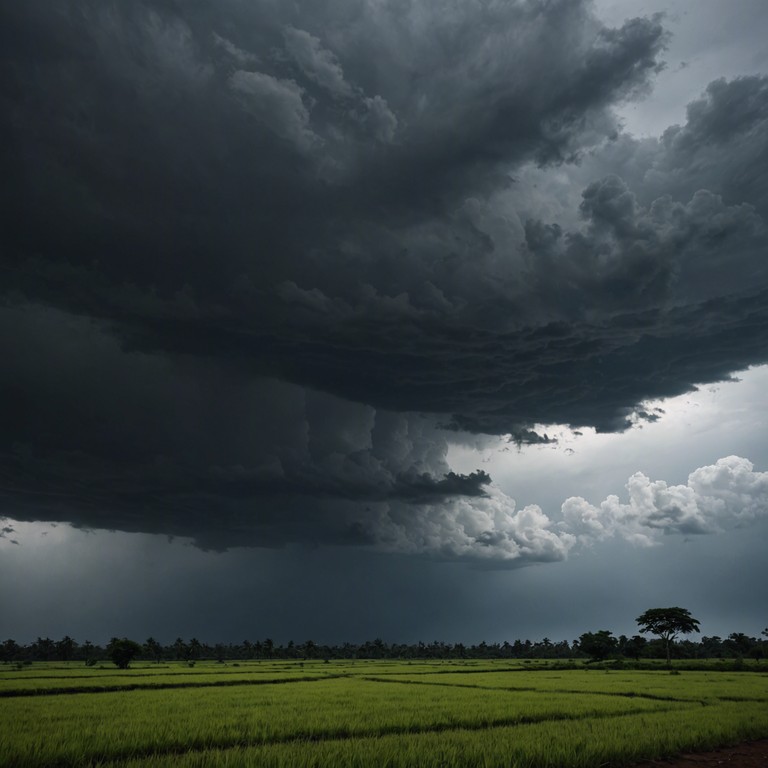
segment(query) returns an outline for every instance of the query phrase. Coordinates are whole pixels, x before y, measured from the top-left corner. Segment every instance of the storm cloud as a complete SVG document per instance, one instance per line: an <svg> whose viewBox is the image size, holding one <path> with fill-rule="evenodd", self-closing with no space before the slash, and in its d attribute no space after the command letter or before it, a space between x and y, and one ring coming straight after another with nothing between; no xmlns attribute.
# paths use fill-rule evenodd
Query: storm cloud
<svg viewBox="0 0 768 768"><path fill-rule="evenodd" d="M613 433L652 417L643 402L677 395L767 360L768 77L715 81L688 107L687 121L650 140L624 133L615 108L646 95L662 67L668 36L661 17L631 19L615 29L602 25L586 0L494 2L195 2L191 4L32 0L0 10L0 38L8 71L0 97L4 177L3 287L0 296L0 388L3 416L0 512L20 520L66 520L79 526L188 536L202 547L279 546L295 541L368 545L391 551L517 563L562 560L573 547L628 529L638 541L659 531L699 533L763 508L765 479L728 459L681 487L667 488L635 475L628 505L569 499L557 520L534 505L519 508L483 471L457 474L447 462L448 442L465 434L507 436L521 444L547 442L535 425L562 424ZM738 494L737 483L751 476L753 495Z"/></svg>

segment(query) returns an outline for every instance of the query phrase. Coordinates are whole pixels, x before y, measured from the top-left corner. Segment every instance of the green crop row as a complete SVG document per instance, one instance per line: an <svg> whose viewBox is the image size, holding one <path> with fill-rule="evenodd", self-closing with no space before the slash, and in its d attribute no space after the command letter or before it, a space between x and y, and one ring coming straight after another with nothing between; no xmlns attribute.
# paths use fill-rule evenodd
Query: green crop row
<svg viewBox="0 0 768 768"><path fill-rule="evenodd" d="M230 675L207 674L203 675L155 675L148 677L115 674L93 678L31 678L27 680L10 680L0 681L0 698L28 695L38 695L64 693L96 693L108 691L196 687L226 687L242 685L284 683L316 680L340 676L336 674L317 672L269 672L265 671Z"/></svg>
<svg viewBox="0 0 768 768"><path fill-rule="evenodd" d="M588 671L574 670L509 671L509 667L478 665L471 675L463 668L447 674L430 664L406 672L405 665L380 664L282 666L281 683L265 682L259 675L278 675L278 665L245 668L246 679L231 676L232 668L208 667L205 674L177 675L131 671L112 677L142 688L115 692L64 693L56 690L0 699L0 765L36 768L43 766L127 765L152 766L306 765L581 766L655 756L684 748L768 734L768 676L750 673ZM166 682L185 686L165 689L145 688ZM91 683L108 684L111 678L90 678ZM314 679L297 679L293 674L314 675ZM88 685L88 676L74 679ZM51 679L36 681L50 686Z"/></svg>
<svg viewBox="0 0 768 768"><path fill-rule="evenodd" d="M728 703L718 707L692 708L646 714L559 721L475 731L458 728L450 731L291 743L186 753L178 755L157 755L125 762L100 764L100 768L277 768L317 768L321 766L352 768L506 768L591 768L610 765L614 768L646 759L657 759L692 749L706 749L768 735L768 709L754 703L747 706Z"/></svg>
<svg viewBox="0 0 768 768"><path fill-rule="evenodd" d="M376 675L375 679L412 684L440 685L492 689L549 691L563 693L594 693L622 696L639 696L664 700L699 701L718 699L764 701L768 704L768 676L754 674L703 672L687 672L671 676L668 671L621 672L606 670L600 672L569 670L560 672L484 672L471 675L416 675L402 674L382 676Z"/></svg>
<svg viewBox="0 0 768 768"><path fill-rule="evenodd" d="M221 689L199 688L159 691L139 691L93 695L29 697L3 700L4 726L0 735L0 763L21 766L75 765L80 762L231 746L369 736L462 728L478 729L520 723L636 713L671 707L669 702L590 695L574 696L549 693L527 693L372 682L359 679L335 679L322 682Z"/></svg>

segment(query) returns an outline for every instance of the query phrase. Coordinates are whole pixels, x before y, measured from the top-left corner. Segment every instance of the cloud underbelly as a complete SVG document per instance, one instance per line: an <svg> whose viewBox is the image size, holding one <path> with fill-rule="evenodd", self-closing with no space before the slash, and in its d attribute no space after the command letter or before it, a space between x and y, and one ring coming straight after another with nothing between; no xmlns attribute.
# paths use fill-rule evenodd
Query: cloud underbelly
<svg viewBox="0 0 768 768"><path fill-rule="evenodd" d="M548 441L533 431L536 424L563 424L611 433L629 429L646 400L671 397L768 359L767 177L768 76L717 80L689 105L685 122L647 140L624 133L616 110L644 96L662 68L668 36L661 16L629 19L615 28L602 24L589 0L534 2L382 1L198 3L25 0L0 10L0 43L9 66L0 91L5 197L0 298L0 514L27 520L66 520L78 526L187 536L203 547L280 546L294 542L370 546L396 552L515 565L556 560L613 535L648 544L664 533L705 533L758 518L764 511L764 479L742 460L729 458L693 473L684 487L632 476L626 502L612 496L598 504L570 497L560 511L518 506L483 472L455 473L446 459L450 436L508 436L520 444Z"/></svg>

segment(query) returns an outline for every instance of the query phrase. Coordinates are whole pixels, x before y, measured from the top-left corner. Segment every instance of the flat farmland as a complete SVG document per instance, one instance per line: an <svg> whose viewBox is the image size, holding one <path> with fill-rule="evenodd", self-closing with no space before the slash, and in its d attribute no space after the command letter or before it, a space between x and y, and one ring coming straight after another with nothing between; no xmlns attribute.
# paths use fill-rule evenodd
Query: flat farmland
<svg viewBox="0 0 768 768"><path fill-rule="evenodd" d="M507 766L511 767L627 765L637 761L768 736L768 675L757 672L685 671L672 675L666 670L629 671L589 668L561 669L540 663L461 661L429 662L358 661L270 662L140 665L126 671L69 664L39 664L25 669L0 668L0 766L100 766L142 768L166 766Z"/></svg>

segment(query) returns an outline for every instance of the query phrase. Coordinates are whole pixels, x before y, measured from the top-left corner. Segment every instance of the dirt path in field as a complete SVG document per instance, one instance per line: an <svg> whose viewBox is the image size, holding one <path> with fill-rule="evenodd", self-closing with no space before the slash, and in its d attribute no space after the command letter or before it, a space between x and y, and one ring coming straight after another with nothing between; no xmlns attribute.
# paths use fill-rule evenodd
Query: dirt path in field
<svg viewBox="0 0 768 768"><path fill-rule="evenodd" d="M675 758L651 761L646 761L636 764L635 768L713 768L718 765L727 768L768 768L768 739L762 739L709 752L693 753L688 753Z"/></svg>

